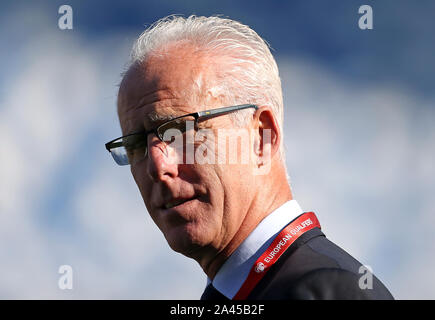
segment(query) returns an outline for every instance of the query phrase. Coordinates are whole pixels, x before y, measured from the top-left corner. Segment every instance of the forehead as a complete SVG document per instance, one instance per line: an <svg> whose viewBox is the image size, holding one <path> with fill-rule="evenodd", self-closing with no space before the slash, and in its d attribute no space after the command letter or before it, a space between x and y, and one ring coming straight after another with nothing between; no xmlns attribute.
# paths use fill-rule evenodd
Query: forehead
<svg viewBox="0 0 435 320"><path fill-rule="evenodd" d="M198 103L201 102L204 83L212 76L209 65L205 63L203 57L197 54L193 50L186 48L174 48L169 54L166 49L165 54L154 54L146 59L144 63L138 64L134 64L126 73L121 83L118 95L118 112L120 119L129 113L133 112L140 109L144 115L148 113L153 112L163 115L168 112L176 112L180 109L185 109L182 111L193 112L197 111Z"/></svg>

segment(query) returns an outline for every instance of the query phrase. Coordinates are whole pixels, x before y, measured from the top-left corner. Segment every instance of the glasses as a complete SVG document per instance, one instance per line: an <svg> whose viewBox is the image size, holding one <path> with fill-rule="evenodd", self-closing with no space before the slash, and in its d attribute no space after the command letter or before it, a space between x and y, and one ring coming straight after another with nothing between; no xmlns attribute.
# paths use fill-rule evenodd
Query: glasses
<svg viewBox="0 0 435 320"><path fill-rule="evenodd" d="M197 123L213 117L219 116L249 108L259 109L256 105L250 104L244 104L235 106L225 107L197 112L188 114L171 119L148 131L142 131L126 135L113 140L105 144L106 149L110 152L113 158L117 164L122 166L134 163L143 159L147 156L148 145L147 147L148 136L150 133L154 133L160 141L164 142L164 137L166 130L175 129L175 131L171 131L179 134L183 134L186 132L187 124L189 121L194 123L195 128L197 127ZM172 133L170 137L175 137Z"/></svg>

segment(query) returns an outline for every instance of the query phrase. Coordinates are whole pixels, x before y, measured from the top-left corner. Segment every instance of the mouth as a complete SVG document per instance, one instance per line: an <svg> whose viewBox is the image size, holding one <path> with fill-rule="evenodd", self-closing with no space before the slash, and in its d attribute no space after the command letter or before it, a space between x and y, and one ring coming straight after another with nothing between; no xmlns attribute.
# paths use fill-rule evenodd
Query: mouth
<svg viewBox="0 0 435 320"><path fill-rule="evenodd" d="M192 198L186 199L175 199L170 201L165 204L164 204L163 208L166 209L171 209L179 206L185 203L190 201L195 200L198 198L196 197Z"/></svg>

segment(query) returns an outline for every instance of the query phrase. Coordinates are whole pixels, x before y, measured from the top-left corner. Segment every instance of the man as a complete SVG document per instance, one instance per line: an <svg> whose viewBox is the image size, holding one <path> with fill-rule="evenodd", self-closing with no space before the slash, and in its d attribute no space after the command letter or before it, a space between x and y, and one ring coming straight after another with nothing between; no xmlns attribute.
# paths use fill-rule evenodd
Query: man
<svg viewBox="0 0 435 320"><path fill-rule="evenodd" d="M341 249L326 239L314 214L304 213L294 199L288 182L283 149L283 101L277 65L266 43L249 27L232 20L215 17L190 17L170 17L160 20L141 35L133 48L131 63L121 82L118 97L118 112L123 136L105 144L119 165L129 164L149 213L172 249L196 260L208 276L209 282L202 299L392 299L391 295L377 278L361 283L361 264ZM236 148L228 141L236 135Z"/></svg>

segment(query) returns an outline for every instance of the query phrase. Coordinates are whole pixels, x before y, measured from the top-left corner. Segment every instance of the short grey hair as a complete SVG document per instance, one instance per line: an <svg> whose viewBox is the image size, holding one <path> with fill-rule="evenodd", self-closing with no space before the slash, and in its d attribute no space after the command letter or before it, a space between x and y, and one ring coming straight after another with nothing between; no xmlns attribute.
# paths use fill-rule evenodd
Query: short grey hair
<svg viewBox="0 0 435 320"><path fill-rule="evenodd" d="M159 20L153 24L139 36L134 45L131 54L131 64L140 63L146 60L148 56L156 52L161 53L168 46L179 42L192 44L196 48L212 57L226 57L217 75L220 84L212 90L223 99L223 103L230 105L244 104L248 103L260 106L268 106L271 110L279 124L281 135L283 134L283 97L278 68L275 60L270 51L268 43L264 40L253 30L246 25L233 20L216 16L206 17L192 15L186 18L180 16L172 15ZM246 112L255 112L246 110L231 114L234 125L241 126L246 125ZM281 155L284 156L282 143L281 145Z"/></svg>

